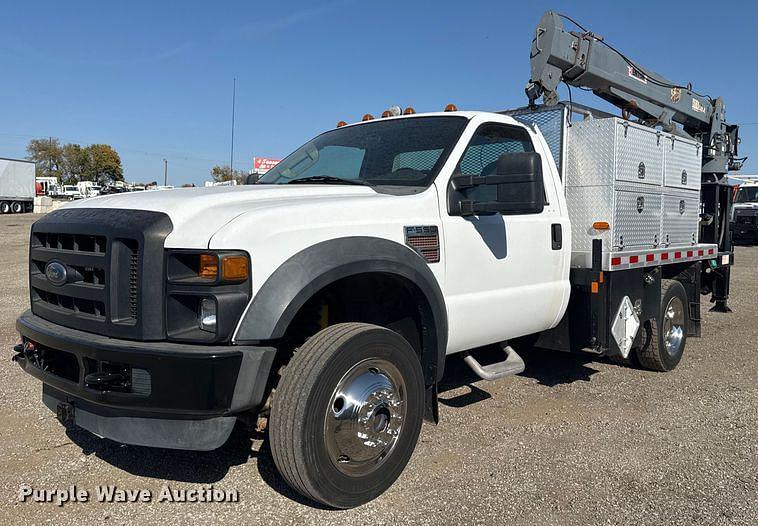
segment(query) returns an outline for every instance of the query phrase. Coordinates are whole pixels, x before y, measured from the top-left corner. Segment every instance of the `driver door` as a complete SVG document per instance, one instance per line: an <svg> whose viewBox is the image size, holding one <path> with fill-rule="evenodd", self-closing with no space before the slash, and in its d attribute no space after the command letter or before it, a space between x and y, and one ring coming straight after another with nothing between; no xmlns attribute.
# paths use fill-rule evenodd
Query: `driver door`
<svg viewBox="0 0 758 526"><path fill-rule="evenodd" d="M551 225L562 222L550 165L541 152L546 203L542 213L515 215L492 214L466 217L450 215L447 204L448 180L442 181L437 185L445 244L445 295L447 304L449 332L448 354L543 330L553 325L565 299L567 283L563 275L565 249L555 249ZM453 175L493 175L500 155L535 151L533 136L524 128L513 124L506 116L502 122L492 121L469 124L475 129L457 162ZM467 197L480 201L492 200L489 193L497 191L495 186L470 187Z"/></svg>

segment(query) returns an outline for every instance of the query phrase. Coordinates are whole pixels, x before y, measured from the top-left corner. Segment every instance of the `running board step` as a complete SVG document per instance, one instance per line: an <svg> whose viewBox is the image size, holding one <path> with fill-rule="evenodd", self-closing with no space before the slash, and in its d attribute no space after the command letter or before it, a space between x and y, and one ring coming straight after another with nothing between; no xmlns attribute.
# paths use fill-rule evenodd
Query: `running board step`
<svg viewBox="0 0 758 526"><path fill-rule="evenodd" d="M491 381L500 379L507 376L519 374L525 370L525 364L523 360L512 347L506 344L502 344L502 348L506 355L505 360L491 364L483 366L470 354L466 352L464 358L465 362L475 374L484 380Z"/></svg>

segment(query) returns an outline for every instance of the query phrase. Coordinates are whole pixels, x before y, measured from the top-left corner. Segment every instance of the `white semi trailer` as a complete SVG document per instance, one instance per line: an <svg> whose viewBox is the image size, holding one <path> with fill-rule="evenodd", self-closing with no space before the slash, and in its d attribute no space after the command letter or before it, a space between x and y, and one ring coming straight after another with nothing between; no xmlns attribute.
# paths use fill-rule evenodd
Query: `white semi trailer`
<svg viewBox="0 0 758 526"><path fill-rule="evenodd" d="M0 158L0 212L4 214L28 212L32 212L35 193L35 164L29 161L12 159Z"/></svg>

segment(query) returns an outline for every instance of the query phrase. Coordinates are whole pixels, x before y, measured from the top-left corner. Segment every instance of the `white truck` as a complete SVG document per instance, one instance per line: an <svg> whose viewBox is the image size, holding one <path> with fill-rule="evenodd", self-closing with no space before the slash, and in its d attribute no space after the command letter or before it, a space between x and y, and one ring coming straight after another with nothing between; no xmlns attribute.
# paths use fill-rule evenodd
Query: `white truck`
<svg viewBox="0 0 758 526"><path fill-rule="evenodd" d="M735 242L754 243L758 243L758 177L746 178L739 187L736 194L732 217L733 219L733 234Z"/></svg>
<svg viewBox="0 0 758 526"><path fill-rule="evenodd" d="M465 353L465 363L484 379L495 380L523 370L519 344L596 354L659 371L672 371L682 358L687 338L700 335L700 294L710 292L726 306L715 280L727 278L732 256L707 230L718 218L701 217L704 143L675 133L570 104L552 104L502 113L462 111L417 114L411 109L336 127L307 142L253 185L111 195L72 203L33 224L30 246L30 308L16 320L22 338L13 360L43 383L43 401L63 422L123 443L206 451L222 446L240 418L267 426L273 459L286 482L307 497L337 508L356 506L381 494L399 475L412 455L423 420L438 422L436 390L449 354ZM497 363L483 363L475 348L499 342L504 354Z"/></svg>
<svg viewBox="0 0 758 526"><path fill-rule="evenodd" d="M35 164L29 161L13 159L0 158L0 214L32 212L36 192L35 185Z"/></svg>

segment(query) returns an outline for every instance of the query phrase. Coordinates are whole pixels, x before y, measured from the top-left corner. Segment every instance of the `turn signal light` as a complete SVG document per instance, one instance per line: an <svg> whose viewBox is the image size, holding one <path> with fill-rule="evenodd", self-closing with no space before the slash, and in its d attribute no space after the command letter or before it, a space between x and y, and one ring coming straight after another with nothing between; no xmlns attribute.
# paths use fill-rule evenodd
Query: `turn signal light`
<svg viewBox="0 0 758 526"><path fill-rule="evenodd" d="M212 254L201 254L200 256L198 272L199 277L210 280L215 280L218 274L218 257Z"/></svg>
<svg viewBox="0 0 758 526"><path fill-rule="evenodd" d="M336 126L337 128L342 127L347 125L348 124L344 121L339 121Z"/></svg>
<svg viewBox="0 0 758 526"><path fill-rule="evenodd" d="M444 110L446 112L453 112L457 111L457 107L453 104L452 103L447 105L446 106Z"/></svg>
<svg viewBox="0 0 758 526"><path fill-rule="evenodd" d="M610 227L608 222L606 221L597 221L592 224L593 228L597 230L609 230Z"/></svg>
<svg viewBox="0 0 758 526"><path fill-rule="evenodd" d="M403 112L404 115L412 115L416 113L416 111L411 107L407 107Z"/></svg>
<svg viewBox="0 0 758 526"><path fill-rule="evenodd" d="M374 119L374 117L370 114L366 114L362 117L362 121L369 121Z"/></svg>
<svg viewBox="0 0 758 526"><path fill-rule="evenodd" d="M221 276L223 281L245 281L248 277L248 257L241 255L228 255L221 257Z"/></svg>

